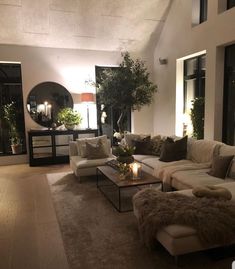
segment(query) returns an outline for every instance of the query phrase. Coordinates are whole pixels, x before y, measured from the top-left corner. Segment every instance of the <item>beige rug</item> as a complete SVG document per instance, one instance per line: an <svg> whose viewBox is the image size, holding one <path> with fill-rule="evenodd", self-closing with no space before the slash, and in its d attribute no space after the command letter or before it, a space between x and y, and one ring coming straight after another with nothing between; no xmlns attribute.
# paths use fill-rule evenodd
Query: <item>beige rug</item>
<svg viewBox="0 0 235 269"><path fill-rule="evenodd" d="M149 269L153 268L164 269L177 268L174 263L173 259L164 248L157 244L155 250L148 250L140 241L135 218L133 212L123 213L118 212L96 187L96 181L94 177L85 177L82 183L79 183L72 173L55 173L47 175L57 216L61 231L66 253L71 269L97 269L122 268ZM231 268L232 258L223 259L218 261L211 259L206 252L201 253L196 253L183 256L181 262L184 268L203 268L224 269Z"/></svg>

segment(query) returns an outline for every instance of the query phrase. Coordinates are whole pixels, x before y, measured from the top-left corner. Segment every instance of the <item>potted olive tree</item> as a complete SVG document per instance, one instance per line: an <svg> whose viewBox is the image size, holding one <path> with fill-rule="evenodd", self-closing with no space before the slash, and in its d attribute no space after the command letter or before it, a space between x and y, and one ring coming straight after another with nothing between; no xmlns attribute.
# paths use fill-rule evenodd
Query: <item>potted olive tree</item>
<svg viewBox="0 0 235 269"><path fill-rule="evenodd" d="M74 129L76 125L78 125L82 122L82 118L79 112L75 111L71 108L64 108L60 110L58 114L58 122L65 125L64 126L69 130L73 130Z"/></svg>
<svg viewBox="0 0 235 269"><path fill-rule="evenodd" d="M9 132L11 144L12 153L14 154L18 154L22 153L22 140L19 133L18 129L16 113L17 113L14 101L10 103L3 106L3 117L5 121L9 127Z"/></svg>
<svg viewBox="0 0 235 269"><path fill-rule="evenodd" d="M108 69L104 70L99 81L96 83L97 91L97 99L99 103L105 106L111 107L120 111L119 117L117 121L118 131L121 135L124 132L123 127L123 121L124 117L129 109L135 110L139 110L145 105L150 105L153 100L154 94L157 90L157 86L150 81L150 75L144 62L139 59L133 60L128 52L122 54L123 59L118 68L112 69Z"/></svg>

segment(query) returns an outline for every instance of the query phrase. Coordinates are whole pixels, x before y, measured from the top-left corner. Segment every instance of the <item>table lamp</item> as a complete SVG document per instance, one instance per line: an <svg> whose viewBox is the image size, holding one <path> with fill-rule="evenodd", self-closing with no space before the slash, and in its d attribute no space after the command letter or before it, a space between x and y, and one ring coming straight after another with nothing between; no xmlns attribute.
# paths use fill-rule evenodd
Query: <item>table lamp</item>
<svg viewBox="0 0 235 269"><path fill-rule="evenodd" d="M92 93L87 92L85 93L81 93L81 101L82 103L86 103L87 105L87 119L88 125L87 129L90 129L89 122L89 103L93 103L94 101L94 94Z"/></svg>

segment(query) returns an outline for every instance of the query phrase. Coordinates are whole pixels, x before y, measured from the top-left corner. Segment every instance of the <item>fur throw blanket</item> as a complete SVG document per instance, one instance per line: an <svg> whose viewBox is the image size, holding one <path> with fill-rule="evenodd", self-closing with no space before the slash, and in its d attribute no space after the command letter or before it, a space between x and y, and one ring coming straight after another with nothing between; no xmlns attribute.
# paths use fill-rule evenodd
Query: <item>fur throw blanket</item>
<svg viewBox="0 0 235 269"><path fill-rule="evenodd" d="M221 199L207 198L206 197L200 198L188 196L177 193L166 193L158 191L152 188L148 188L138 192L133 198L134 211L137 216L140 234L141 237L147 246L151 247L155 241L157 232L163 227L172 224L179 224L192 227L197 230L197 233L200 240L205 246L210 245L223 245L235 242L235 203L231 201L226 201Z"/></svg>

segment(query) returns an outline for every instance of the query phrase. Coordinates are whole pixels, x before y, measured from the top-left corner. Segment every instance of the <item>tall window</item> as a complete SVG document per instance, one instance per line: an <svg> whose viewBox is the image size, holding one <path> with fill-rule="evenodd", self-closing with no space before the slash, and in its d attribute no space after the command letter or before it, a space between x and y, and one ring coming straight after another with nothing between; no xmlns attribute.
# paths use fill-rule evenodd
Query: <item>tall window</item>
<svg viewBox="0 0 235 269"><path fill-rule="evenodd" d="M229 9L233 7L235 7L235 0L227 0L227 9Z"/></svg>
<svg viewBox="0 0 235 269"><path fill-rule="evenodd" d="M223 142L224 142L230 145L235 145L235 44L225 48L225 61L224 82L224 89L223 118Z"/></svg>
<svg viewBox="0 0 235 269"><path fill-rule="evenodd" d="M207 2L209 1L205 0L200 0L200 23L201 23L207 20L207 7L208 3Z"/></svg>
<svg viewBox="0 0 235 269"><path fill-rule="evenodd" d="M188 117L187 121L189 122L190 118L192 105L192 101L197 97L205 97L205 62L206 56L204 55L200 55L202 56L195 57L184 61L184 111L185 117ZM192 130L188 130L188 134L192 134ZM188 123L187 125L192 124L191 121L190 124Z"/></svg>
<svg viewBox="0 0 235 269"><path fill-rule="evenodd" d="M208 0L192 0L192 25L195 26L206 21L207 19L208 4Z"/></svg>
<svg viewBox="0 0 235 269"><path fill-rule="evenodd" d="M18 147L17 153L26 153L25 136L25 130L24 113L23 102L22 87L21 68L21 64L4 63L0 63L0 155L10 155L15 152L11 146L11 145L19 143L21 151ZM6 112L5 112L4 108L11 106L13 112L11 113L13 120L7 121L5 117Z"/></svg>

